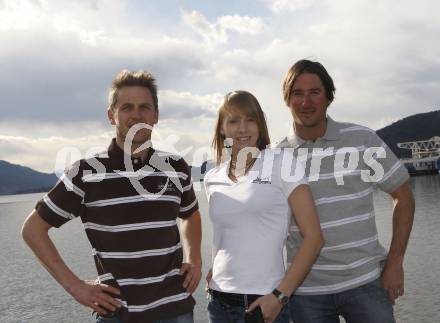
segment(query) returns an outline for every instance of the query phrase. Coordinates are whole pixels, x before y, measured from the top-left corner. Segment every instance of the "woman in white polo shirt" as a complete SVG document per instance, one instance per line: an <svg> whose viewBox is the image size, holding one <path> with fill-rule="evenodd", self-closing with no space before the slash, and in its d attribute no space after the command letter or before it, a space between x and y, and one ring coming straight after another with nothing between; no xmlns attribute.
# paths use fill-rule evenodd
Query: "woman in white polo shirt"
<svg viewBox="0 0 440 323"><path fill-rule="evenodd" d="M270 142L264 114L257 100L251 93L244 91L235 91L227 94L220 108L213 143L217 166L209 171L205 177L205 186L209 204L209 211L214 230L212 271L207 277L210 296L208 307L210 323L275 322L280 323L289 322L287 304L289 297L302 282L315 260L323 243L320 227L312 196L304 176L303 168L293 160L292 154L287 151L266 149ZM284 264L283 250L291 219L296 222L304 238L302 244L294 258L288 260L291 264L287 271Z"/></svg>

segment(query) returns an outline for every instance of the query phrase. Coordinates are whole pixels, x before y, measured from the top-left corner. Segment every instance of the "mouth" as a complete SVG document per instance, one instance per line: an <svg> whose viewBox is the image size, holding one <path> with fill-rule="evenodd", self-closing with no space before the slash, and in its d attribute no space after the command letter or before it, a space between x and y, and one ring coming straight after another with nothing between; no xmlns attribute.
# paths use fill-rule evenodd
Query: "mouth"
<svg viewBox="0 0 440 323"><path fill-rule="evenodd" d="M235 140L238 142L246 142L250 141L251 137L252 136L244 136L240 137L236 137Z"/></svg>
<svg viewBox="0 0 440 323"><path fill-rule="evenodd" d="M128 129L130 129L135 126L141 127L140 128L140 130L146 129L150 127L153 127L147 123L139 122L140 123L136 123L134 124L128 125Z"/></svg>
<svg viewBox="0 0 440 323"><path fill-rule="evenodd" d="M300 112L301 115L307 118L308 118L313 116L315 112L313 111L308 111L304 112Z"/></svg>

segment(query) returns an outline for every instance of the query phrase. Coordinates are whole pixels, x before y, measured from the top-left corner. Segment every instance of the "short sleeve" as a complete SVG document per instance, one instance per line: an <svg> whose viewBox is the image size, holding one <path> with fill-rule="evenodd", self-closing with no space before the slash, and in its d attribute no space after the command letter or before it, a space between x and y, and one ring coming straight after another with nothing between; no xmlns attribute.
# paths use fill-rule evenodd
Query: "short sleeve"
<svg viewBox="0 0 440 323"><path fill-rule="evenodd" d="M55 227L59 227L70 220L80 216L84 213L85 205L84 207L85 185L81 178L81 161L78 161L67 171L60 177L56 185L37 203L35 208L39 215L49 224Z"/></svg>
<svg viewBox="0 0 440 323"><path fill-rule="evenodd" d="M374 132L371 133L368 145L371 152L365 152L364 161L367 164L371 164L372 161L380 164L384 174L378 178L375 182L380 189L390 194L403 184L410 178L407 170L402 163L383 140Z"/></svg>
<svg viewBox="0 0 440 323"><path fill-rule="evenodd" d="M287 199L298 185L307 184L308 186L308 182L305 176L305 170L303 166L294 156L294 148L284 148L280 149L280 153L276 154L274 160L274 164L273 177L276 183L279 187Z"/></svg>
<svg viewBox="0 0 440 323"><path fill-rule="evenodd" d="M182 195L180 208L179 213L179 218L187 218L191 215L198 210L198 204L196 196L194 191L190 168L184 160L183 157L180 161L181 163L180 167L180 171L182 174L181 180L182 184Z"/></svg>

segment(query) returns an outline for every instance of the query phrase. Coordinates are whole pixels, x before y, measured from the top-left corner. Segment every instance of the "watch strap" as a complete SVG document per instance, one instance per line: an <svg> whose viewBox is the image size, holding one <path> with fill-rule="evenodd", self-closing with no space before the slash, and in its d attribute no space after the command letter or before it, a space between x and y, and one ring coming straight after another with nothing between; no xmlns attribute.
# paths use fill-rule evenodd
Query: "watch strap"
<svg viewBox="0 0 440 323"><path fill-rule="evenodd" d="M286 305L289 301L289 297L288 296L277 289L275 288L272 292L272 293L278 300L282 305Z"/></svg>

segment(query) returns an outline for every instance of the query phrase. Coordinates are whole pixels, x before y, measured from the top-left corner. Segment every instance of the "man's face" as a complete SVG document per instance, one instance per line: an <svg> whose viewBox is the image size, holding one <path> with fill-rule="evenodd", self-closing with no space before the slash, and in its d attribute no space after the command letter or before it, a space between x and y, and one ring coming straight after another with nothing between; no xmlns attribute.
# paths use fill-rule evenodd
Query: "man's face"
<svg viewBox="0 0 440 323"><path fill-rule="evenodd" d="M325 127L326 123L326 113L329 102L325 92L325 89L319 77L315 74L307 73L303 73L297 77L293 85L289 105L295 123L297 127L308 128L317 128Z"/></svg>
<svg viewBox="0 0 440 323"><path fill-rule="evenodd" d="M111 124L116 126L116 137L118 142L123 143L130 128L134 125L140 123L144 123L152 126L158 122L158 112L154 105L154 102L150 91L148 88L140 86L127 86L122 88L118 91L117 102L113 110L111 109L108 110L108 116ZM141 130L137 131L132 141L133 144L140 145L151 139L151 130L143 128Z"/></svg>

